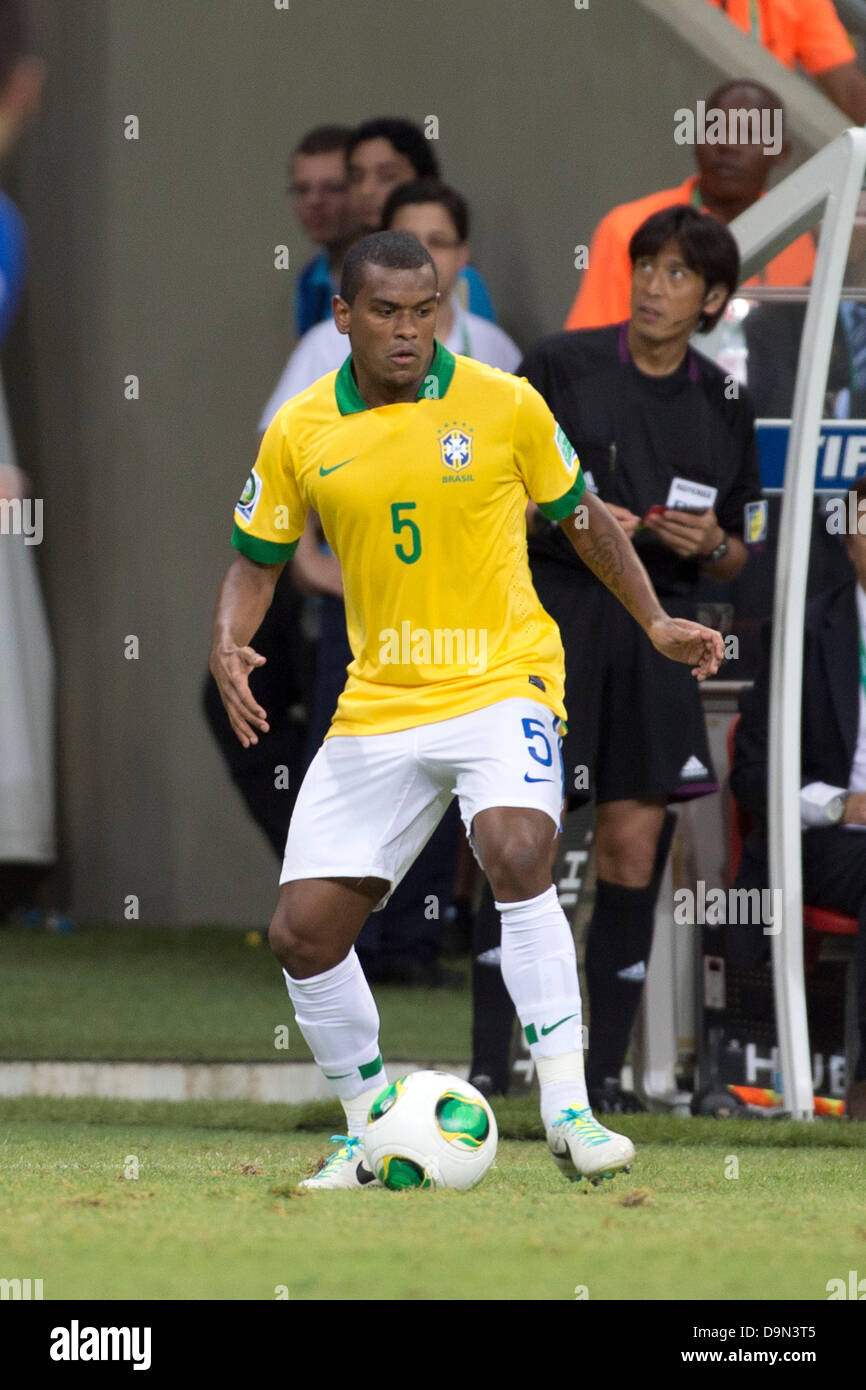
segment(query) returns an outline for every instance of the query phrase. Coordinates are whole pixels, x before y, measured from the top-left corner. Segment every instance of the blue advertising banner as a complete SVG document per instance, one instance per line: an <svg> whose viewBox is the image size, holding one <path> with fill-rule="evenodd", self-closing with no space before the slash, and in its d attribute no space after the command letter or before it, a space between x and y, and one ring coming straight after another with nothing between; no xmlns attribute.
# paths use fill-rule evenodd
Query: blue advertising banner
<svg viewBox="0 0 866 1390"><path fill-rule="evenodd" d="M843 421L826 420L822 422L816 461L814 488L818 492L838 493L846 491L866 470L866 420ZM780 493L783 488L790 424L788 420L763 420L757 422L756 427L763 490L768 493Z"/></svg>

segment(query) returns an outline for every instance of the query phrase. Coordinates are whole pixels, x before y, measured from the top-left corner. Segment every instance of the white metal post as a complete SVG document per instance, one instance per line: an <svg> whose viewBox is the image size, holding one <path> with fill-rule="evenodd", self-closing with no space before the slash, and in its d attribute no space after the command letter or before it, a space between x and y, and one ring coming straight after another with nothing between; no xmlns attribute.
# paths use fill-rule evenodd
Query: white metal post
<svg viewBox="0 0 866 1390"><path fill-rule="evenodd" d="M801 693L803 656L803 630L814 475L827 373L851 231L866 166L866 131L851 128L738 218L731 226L741 248L744 280L799 233L814 225L823 208L823 223L801 342L787 455L776 574L772 650L768 805L771 888L781 890L782 920L773 924L772 943L777 1026L785 1107L797 1118L812 1118L813 1098L803 967L801 832L799 814Z"/></svg>

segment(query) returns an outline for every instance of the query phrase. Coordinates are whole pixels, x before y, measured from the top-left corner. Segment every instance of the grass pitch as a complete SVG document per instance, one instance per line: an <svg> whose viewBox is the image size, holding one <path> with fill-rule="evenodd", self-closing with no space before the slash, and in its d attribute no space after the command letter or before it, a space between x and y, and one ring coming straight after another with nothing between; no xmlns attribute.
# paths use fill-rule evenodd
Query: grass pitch
<svg viewBox="0 0 866 1390"><path fill-rule="evenodd" d="M0 1101L0 1277L43 1278L45 1299L191 1299L272 1300L287 1288L290 1299L511 1300L636 1299L826 1299L826 1281L866 1267L866 1225L861 1198L866 1126L831 1122L802 1126L781 1122L692 1120L646 1114L620 1121L639 1149L635 1171L595 1190L565 1182L547 1153L532 1100L511 1100L495 1104L502 1136L496 1166L475 1191L295 1193L294 1185L329 1148L328 1135L341 1129L340 1112L329 1102L293 1107L239 1103L144 1103L24 1098Z"/></svg>

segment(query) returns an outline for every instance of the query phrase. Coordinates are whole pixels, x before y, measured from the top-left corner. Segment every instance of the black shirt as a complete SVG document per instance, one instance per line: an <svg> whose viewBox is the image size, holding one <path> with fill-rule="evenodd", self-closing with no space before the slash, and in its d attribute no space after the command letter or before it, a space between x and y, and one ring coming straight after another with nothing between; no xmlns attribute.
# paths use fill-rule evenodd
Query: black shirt
<svg viewBox="0 0 866 1390"><path fill-rule="evenodd" d="M714 509L721 527L728 533L743 536L745 503L759 499L761 490L752 400L741 385L733 399L728 377L714 364L690 348L680 368L666 377L652 377L635 368L627 344L627 323L598 329L567 331L543 339L530 350L516 371L538 389L578 453L588 483L604 501L623 506L642 518L651 506L666 503L670 482L676 476L714 486L718 491ZM632 539L658 593L688 595L700 578L699 561L680 558L649 531L637 531ZM548 527L529 538L530 555L549 555L594 579L559 528Z"/></svg>

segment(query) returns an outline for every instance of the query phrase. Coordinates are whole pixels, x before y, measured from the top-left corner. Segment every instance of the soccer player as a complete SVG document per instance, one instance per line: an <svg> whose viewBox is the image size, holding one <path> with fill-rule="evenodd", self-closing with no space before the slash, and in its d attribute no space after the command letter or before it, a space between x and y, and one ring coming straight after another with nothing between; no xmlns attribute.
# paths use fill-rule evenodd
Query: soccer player
<svg viewBox="0 0 866 1390"><path fill-rule="evenodd" d="M436 267L440 299L437 314L437 339L450 351L513 372L521 359L520 351L500 326L464 309L455 288L470 256L470 212L462 194L434 179L420 179L393 187L381 212L383 229L409 232L427 247ZM437 896L441 918L448 912L459 828L455 812L445 819L386 909L368 924L356 947L369 980L438 984L447 979L438 962L441 934L440 920L429 915L429 895ZM316 671L308 728L308 753L311 760L328 730L351 661L339 570L332 554L323 552L313 511L292 562L293 580L321 593ZM327 321L317 324L296 346L262 416L261 427L264 431L280 406L341 366L349 351L349 343L332 316L329 304ZM281 649L282 635L275 632L276 645L269 648L256 638L257 651L269 658L263 674L273 682L283 665L290 676L291 653ZM223 726L221 742L235 745L229 763L259 761L251 751L238 748L220 709L212 681L212 697ZM272 774L255 782L256 801L267 808L285 797L285 792L274 794ZM281 601L279 592L267 625ZM262 766L273 768L272 756ZM284 826L280 854L286 841ZM425 152L428 146L418 134Z"/></svg>
<svg viewBox="0 0 866 1390"><path fill-rule="evenodd" d="M269 941L283 969L299 1029L344 1107L348 1134L307 1187L359 1187L376 1180L363 1163L361 1145L369 1106L387 1081L378 1043L378 1012L353 947L365 919L398 885L456 793L465 827L490 881L502 918L502 970L539 1071L542 1118L549 1146L564 1172L597 1180L632 1164L633 1144L593 1120L583 1074L580 997L572 936L550 878L550 847L561 817L564 661L559 634L532 589L527 556L524 514L527 496L560 525L589 567L625 604L658 651L689 665L700 680L717 670L723 650L718 633L666 615L627 536L604 504L586 492L578 458L540 395L526 382L447 351L435 338L438 281L430 253L408 233L381 232L360 240L347 254L334 312L353 349L342 367L284 405L271 422L236 510L233 542L238 550L218 598L210 663L233 728L244 747L268 730L268 715L249 692L248 675L262 660L248 644L267 610L277 577L303 531L306 511L314 508L342 568L353 662L329 734L307 772L292 818Z"/></svg>

